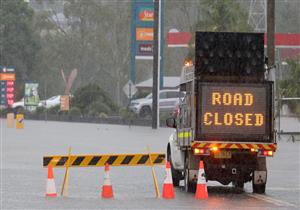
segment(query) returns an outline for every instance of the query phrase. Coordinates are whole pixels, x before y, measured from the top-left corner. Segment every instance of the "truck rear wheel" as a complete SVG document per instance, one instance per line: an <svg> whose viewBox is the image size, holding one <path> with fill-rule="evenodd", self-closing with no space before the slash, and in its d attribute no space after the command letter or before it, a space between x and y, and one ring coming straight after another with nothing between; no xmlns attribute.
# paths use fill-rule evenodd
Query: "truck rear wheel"
<svg viewBox="0 0 300 210"><path fill-rule="evenodd" d="M187 192L191 192L195 193L196 191L196 183L191 181L190 180L189 178L190 174L190 170L188 169L186 169L184 175L184 190Z"/></svg>
<svg viewBox="0 0 300 210"><path fill-rule="evenodd" d="M256 170L253 172L252 177L252 183L253 193L263 194L265 193L267 178L267 170L266 161L266 157L258 157L257 160Z"/></svg>
<svg viewBox="0 0 300 210"><path fill-rule="evenodd" d="M252 182L253 192L253 193L264 194L265 192L266 186L265 182L264 184L254 184L254 182Z"/></svg>

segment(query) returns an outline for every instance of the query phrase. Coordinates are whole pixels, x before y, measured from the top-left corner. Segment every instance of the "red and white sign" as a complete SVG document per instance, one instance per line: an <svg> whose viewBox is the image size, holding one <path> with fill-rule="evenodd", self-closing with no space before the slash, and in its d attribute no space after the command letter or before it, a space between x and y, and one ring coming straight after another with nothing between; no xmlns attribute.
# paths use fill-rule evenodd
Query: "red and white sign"
<svg viewBox="0 0 300 210"><path fill-rule="evenodd" d="M169 32L167 35L167 41L168 47L188 47L188 45L190 41L192 38L192 34L188 32Z"/></svg>

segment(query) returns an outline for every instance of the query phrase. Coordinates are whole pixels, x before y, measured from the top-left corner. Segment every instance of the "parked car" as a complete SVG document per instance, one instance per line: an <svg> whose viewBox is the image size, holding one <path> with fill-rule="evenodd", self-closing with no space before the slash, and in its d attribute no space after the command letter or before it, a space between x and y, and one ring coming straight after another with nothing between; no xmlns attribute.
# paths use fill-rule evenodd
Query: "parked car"
<svg viewBox="0 0 300 210"><path fill-rule="evenodd" d="M13 109L15 114L22 112L26 111L24 110L31 112L36 110L36 106L29 106L25 107L24 100L24 98L20 99L22 100L13 103L11 107Z"/></svg>
<svg viewBox="0 0 300 210"><path fill-rule="evenodd" d="M60 105L60 101L61 95L57 95L45 100L41 100L39 104L40 107L50 108L55 106Z"/></svg>
<svg viewBox="0 0 300 210"><path fill-rule="evenodd" d="M161 90L159 93L159 110L162 111L170 111L174 110L174 109L179 102L180 99L183 99L184 95L184 92L180 92L179 90ZM151 93L144 98L133 100L132 100L129 106L130 109L137 114L142 117L145 117L152 114L152 93Z"/></svg>
<svg viewBox="0 0 300 210"><path fill-rule="evenodd" d="M60 104L60 95L57 95L45 100L42 100L39 102L38 107L41 107L50 108ZM25 107L24 100L24 98L21 99L21 100L14 103L13 103L12 107L16 113L20 112L22 110L35 111L37 107L37 106L29 106Z"/></svg>

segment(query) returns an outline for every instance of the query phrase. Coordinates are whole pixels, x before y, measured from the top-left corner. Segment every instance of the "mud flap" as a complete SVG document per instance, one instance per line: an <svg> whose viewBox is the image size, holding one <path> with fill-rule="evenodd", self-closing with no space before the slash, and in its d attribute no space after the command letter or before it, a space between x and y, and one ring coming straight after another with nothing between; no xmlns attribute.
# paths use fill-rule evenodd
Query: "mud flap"
<svg viewBox="0 0 300 210"><path fill-rule="evenodd" d="M258 185L265 184L267 180L267 171L254 171L254 175L253 177L254 181L253 179L255 185Z"/></svg>

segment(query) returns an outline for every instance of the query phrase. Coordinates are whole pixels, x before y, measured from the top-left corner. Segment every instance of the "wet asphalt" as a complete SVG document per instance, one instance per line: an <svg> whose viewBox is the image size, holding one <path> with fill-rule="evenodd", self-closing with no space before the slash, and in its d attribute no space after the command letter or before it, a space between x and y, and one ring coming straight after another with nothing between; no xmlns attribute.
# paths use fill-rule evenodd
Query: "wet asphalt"
<svg viewBox="0 0 300 210"><path fill-rule="evenodd" d="M300 170L299 166L300 160L300 141L292 142L288 136L283 136L278 143L278 149L273 158L268 158L268 181L265 195L252 194L251 183L246 183L244 191L237 191L231 186L223 186L216 182L208 182L209 199L205 200L194 200L194 193L185 193L180 187L175 189L175 200L165 200L155 198L155 191L150 167L111 167L110 174L114 192L114 199L100 199L100 193L104 175L103 168L70 168L69 191L69 197L45 198L47 170L42 167L42 157L46 155L62 155L67 154L68 147L72 147L72 154L99 154L122 153L146 153L148 144L152 152L165 152L168 138L173 129L163 128L155 130L148 127L111 125L99 124L34 121L24 120L25 128L20 130L6 128L6 119L0 119L1 159L1 192L0 209L75 209L158 209L162 210L167 209L189 210L202 209L300 209ZM64 169L55 168L54 173L57 192L60 194L64 173ZM159 188L161 192L165 173L164 166L155 166ZM289 128L295 126L293 122L291 125L289 119L283 119L281 124Z"/></svg>

